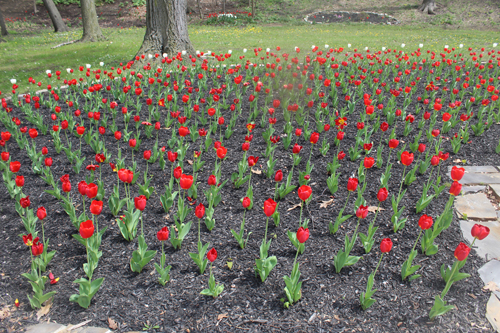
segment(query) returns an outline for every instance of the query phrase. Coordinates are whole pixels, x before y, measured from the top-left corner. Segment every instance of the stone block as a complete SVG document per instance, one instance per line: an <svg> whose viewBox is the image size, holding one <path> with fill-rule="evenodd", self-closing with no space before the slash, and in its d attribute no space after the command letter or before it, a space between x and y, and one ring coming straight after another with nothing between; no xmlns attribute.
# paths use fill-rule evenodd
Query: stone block
<svg viewBox="0 0 500 333"><path fill-rule="evenodd" d="M500 246L497 245L500 244L500 223L496 222L477 222L460 220L460 226L464 237L470 245L474 239L471 234L471 230L475 223L486 226L490 229L490 233L487 237L482 240L477 240L474 244L474 249L478 255L488 260L495 259L500 260ZM498 273L500 280L500 269Z"/></svg>
<svg viewBox="0 0 500 333"><path fill-rule="evenodd" d="M462 215L466 215L468 219L491 220L497 220L496 212L494 207L489 200L485 193L477 193L475 194L470 194L456 197L454 206L457 211Z"/></svg>

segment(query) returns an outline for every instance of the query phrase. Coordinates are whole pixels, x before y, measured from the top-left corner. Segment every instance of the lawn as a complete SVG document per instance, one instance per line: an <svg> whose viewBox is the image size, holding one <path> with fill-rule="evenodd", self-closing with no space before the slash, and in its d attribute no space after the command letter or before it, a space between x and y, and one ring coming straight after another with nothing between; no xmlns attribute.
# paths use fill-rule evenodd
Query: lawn
<svg viewBox="0 0 500 333"><path fill-rule="evenodd" d="M348 43L352 45L352 49L379 48L385 47L390 48L399 47L403 42L408 50L415 50L420 43L424 44L423 50L442 51L445 45L458 48L460 44L474 48L487 47L498 41L497 35L487 31L469 31L465 30L453 31L437 28L433 29L410 26L395 26L356 24L339 25L305 25L227 27L197 26L190 26L190 37L196 49L202 51L226 52L228 48L233 50L233 56L241 56L243 48L252 49L258 47L274 49L278 45L285 52L293 51L295 45L303 50L309 49L313 45L347 48ZM144 34L144 28L114 29L104 29L106 41L95 43L73 44L51 49L58 44L77 39L81 36L81 30L73 30L68 33L54 33L48 29L37 32L23 33L13 31L0 46L0 91L5 95L10 93L11 86L9 79L16 78L22 92L26 90L28 77L32 77L39 81L44 78L46 70L63 70L89 64L96 66L101 62L114 65L132 59L141 44Z"/></svg>

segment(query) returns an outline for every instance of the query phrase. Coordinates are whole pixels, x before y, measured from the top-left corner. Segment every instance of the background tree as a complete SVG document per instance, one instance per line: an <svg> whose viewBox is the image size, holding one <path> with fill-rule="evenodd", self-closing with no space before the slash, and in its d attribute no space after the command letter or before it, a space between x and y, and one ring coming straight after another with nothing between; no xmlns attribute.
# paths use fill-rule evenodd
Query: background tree
<svg viewBox="0 0 500 333"><path fill-rule="evenodd" d="M83 33L82 37L81 42L94 42L105 39L103 35L98 22L95 4L95 0L80 0L82 13L83 29Z"/></svg>
<svg viewBox="0 0 500 333"><path fill-rule="evenodd" d="M8 33L4 19L1 9L0 10L0 36L4 36L8 35Z"/></svg>
<svg viewBox="0 0 500 333"><path fill-rule="evenodd" d="M164 52L170 56L182 51L189 53L194 55L195 52L188 35L188 30L186 14L187 0L146 0L146 31L142 45L137 54L138 55L159 53L161 56Z"/></svg>
<svg viewBox="0 0 500 333"><path fill-rule="evenodd" d="M48 12L50 18L53 24L55 32L64 32L69 31L69 29L63 21L61 16L57 8L52 0L43 0L43 3Z"/></svg>
<svg viewBox="0 0 500 333"><path fill-rule="evenodd" d="M436 0L423 0L421 5L418 9L424 13L426 13L431 15L435 15L434 10L436 8L435 1Z"/></svg>

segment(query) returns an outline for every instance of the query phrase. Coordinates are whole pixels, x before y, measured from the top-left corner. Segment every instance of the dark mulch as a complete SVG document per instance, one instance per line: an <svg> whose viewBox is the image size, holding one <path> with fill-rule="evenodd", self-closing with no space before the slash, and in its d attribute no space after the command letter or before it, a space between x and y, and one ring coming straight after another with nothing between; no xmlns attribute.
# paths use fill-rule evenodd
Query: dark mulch
<svg viewBox="0 0 500 333"><path fill-rule="evenodd" d="M11 141L8 146L14 159L22 163L21 173L27 178L22 192L30 196L33 208L44 205L48 212L44 230L56 255L48 268L61 280L55 285L47 285L47 290L58 291L48 317L52 321L75 324L90 319L93 326L106 326L109 317L119 323L119 331L140 330L146 322L160 327L157 331L253 332L262 331L327 332L360 331L388 332L403 331L421 332L438 331L463 332L492 330L484 315L489 294L481 291L482 283L476 270L485 262L472 252L463 270L472 276L455 284L445 299L458 308L430 323L428 316L434 297L445 287L438 270L442 264L451 265L454 260L453 252L458 243L463 240L456 216L451 227L438 238L439 254L429 257L419 254L414 262L422 265L422 278L411 282L401 282L400 269L418 234L418 215L413 211L428 175L419 175L418 180L409 187L402 204L407 207L408 224L404 230L396 234L392 233L390 200L384 202L376 223L380 227L373 250L365 256L359 241L351 254L363 256L358 263L335 274L332 257L342 248L345 234L351 235L356 222L355 217L348 220L335 236L328 233L328 223L335 219L347 196L346 180L356 172L360 161L351 162L347 156L342 162L338 193L333 196L334 204L325 209L318 205L331 198L326 185L326 165L337 151L332 142L337 132L333 128L321 134L320 141L326 136L332 145L326 157L321 157L316 146L312 159L314 166L311 176L313 198L302 216L310 219L311 236L306 245L306 252L299 256L303 297L297 304L285 309L280 299L285 297L283 276L290 274L295 252L286 235L287 230L295 231L298 225L299 209L288 210L300 201L295 191L280 201L281 223L278 227L270 226L269 235L274 238L269 254L277 256L278 264L264 284L255 277L253 267L264 232L265 216L262 209L263 201L272 196L275 182L255 173L252 177L255 205L246 215L247 231L252 231L247 248L241 251L230 232L231 228L238 230L243 213L239 199L245 196L246 185L236 190L229 181L222 190L222 202L215 210L216 227L210 233L202 224L202 240L217 248L219 256L213 268L216 280L225 285L225 290L216 300L199 294L208 284L208 271L202 276L187 254L196 250L197 233L194 226L177 252L167 243L167 263L172 265L171 280L164 288L157 283L157 275L151 262L140 275L130 271L129 259L138 241L128 242L123 239L106 204L99 221L100 227L107 226L101 248L103 255L93 276L106 278L87 311L67 299L78 290L73 281L84 276L85 249L72 236L76 231L58 202L43 191L49 187L30 170L31 160ZM0 198L1 239L0 246L2 304L12 305L16 297L22 302L19 310L2 323L12 331L37 321L25 295L31 292L29 284L20 274L29 270L30 253L18 235L25 232L11 200L3 186ZM149 248L160 251L160 243L156 239L156 232L162 227L173 223L172 212L165 213L161 207L159 197L170 177L169 162L164 172L157 163L149 167L156 193L152 195L144 212L145 235ZM443 151L450 152L450 158L441 167L442 172L457 159L467 159L467 165L496 165L499 157L493 153L500 134L500 126L494 125L480 137L471 136L471 143L464 146L456 156L452 153L449 141L443 140ZM241 146L246 132L249 90L242 99L243 111L237 122L236 133L223 143L228 149L228 158L223 163L223 179L229 178L242 156ZM56 179L69 172L73 188L71 195L77 207L81 210L81 199L76 186L88 171L75 175L64 153L56 155L49 135L36 138L37 148L47 145L54 160L52 170ZM380 254L378 244L383 237L391 237L395 247L384 259L375 279L377 302L366 312L359 307L359 293L365 290L368 276L377 264ZM375 168L367 171L368 186L364 196L369 205L376 205L379 180L382 170ZM357 120L364 107L360 102L351 116L340 148L345 151L354 144ZM206 203L201 188L207 188L207 179L214 165L214 153L208 151L202 158L207 161L199 177L199 201ZM262 127L256 125L249 155L262 156L257 168L265 167ZM289 151L284 151L281 142L274 155L278 162L274 170L283 169L286 178L292 162ZM397 192L403 168L392 153L393 166L389 189L391 194ZM441 213L448 198L446 191L427 207L424 213L436 217ZM117 178L107 165L103 165L103 176L106 186L106 201ZM303 160L295 171L294 178L296 183L299 170L304 170L311 144L300 137ZM145 164L141 157L142 151L153 147L154 139L145 139L136 157L140 171L144 170ZM115 158L117 153L112 133L106 133L107 147ZM161 128L160 146L165 145L170 136L170 129ZM403 121L398 119L396 135L403 141L410 143L410 138L402 137ZM83 155L88 157L85 166L93 160L94 152L84 143ZM283 123L280 106L277 111L277 134L282 134ZM422 80L412 89L418 89L416 96L422 95L426 80ZM131 150L122 142L122 154L130 162ZM359 229L365 233L369 222L374 216L370 213ZM43 107L39 110L50 125L49 110ZM18 108L11 113L27 124ZM187 158L200 146L198 142L190 147ZM354 198L350 198L347 211L353 213ZM377 145L381 134L379 130L371 139ZM185 162L185 173L192 174L191 166ZM148 113L144 103L141 115L144 119ZM217 88L225 81L223 77L214 84ZM405 98L401 95L396 101L400 106ZM231 271L226 264L227 260L234 262ZM73 147L77 146L79 139L72 137ZM223 111L227 122L231 111ZM415 107L412 103L408 111L413 114ZM138 190L135 185L132 189L134 197ZM65 100L65 92L60 92L61 100ZM345 105L341 97L339 108ZM60 102L64 112L68 107ZM387 147L382 155L387 159ZM264 95L258 102L263 106ZM104 91L103 96L114 99ZM311 129L315 119L311 116ZM196 220L192 212L189 218Z"/></svg>

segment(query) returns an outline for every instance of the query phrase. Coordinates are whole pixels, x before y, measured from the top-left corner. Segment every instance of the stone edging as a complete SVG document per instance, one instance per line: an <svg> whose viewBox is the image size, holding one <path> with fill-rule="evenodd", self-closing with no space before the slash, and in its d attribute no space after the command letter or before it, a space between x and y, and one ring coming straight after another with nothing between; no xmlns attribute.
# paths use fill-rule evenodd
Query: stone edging
<svg viewBox="0 0 500 333"><path fill-rule="evenodd" d="M355 14L357 15L362 13L360 12L335 11L321 12L322 11L318 12L315 12L307 15L304 19L304 21L312 24L314 23L308 19L312 16L316 16L324 14L333 14L348 15ZM378 16L384 19L388 19L387 23L384 23L389 25L400 24L401 22L392 16L389 15L384 13L366 12L362 12L363 14L367 14L373 16ZM313 22L319 24L325 23L323 22ZM372 24L376 24L378 23L366 22Z"/></svg>

